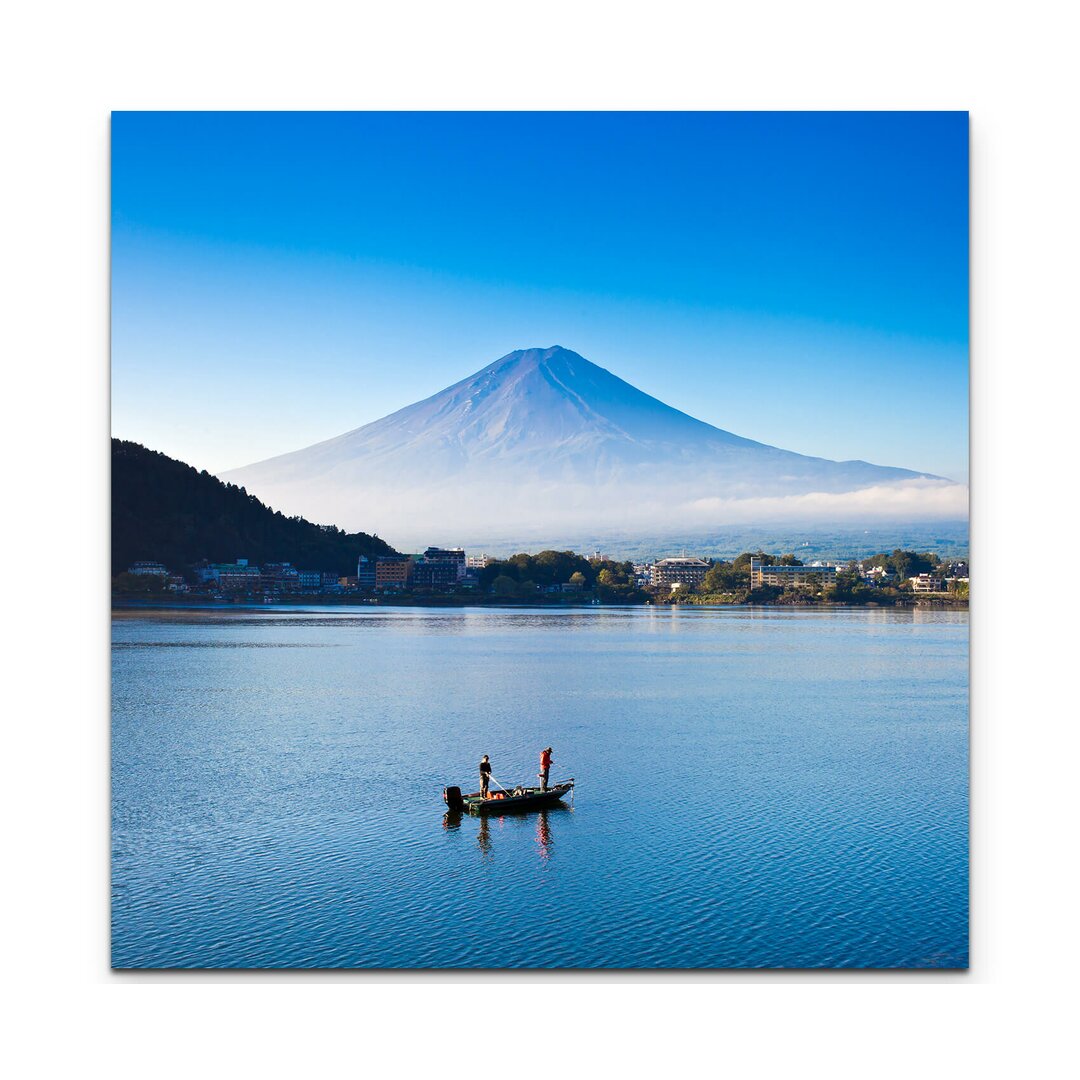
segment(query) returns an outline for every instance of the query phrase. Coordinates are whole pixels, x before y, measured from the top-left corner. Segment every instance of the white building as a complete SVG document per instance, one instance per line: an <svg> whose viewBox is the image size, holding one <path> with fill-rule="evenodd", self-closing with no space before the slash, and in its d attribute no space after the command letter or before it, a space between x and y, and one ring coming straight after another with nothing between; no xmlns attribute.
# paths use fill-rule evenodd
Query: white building
<svg viewBox="0 0 1080 1080"><path fill-rule="evenodd" d="M927 573L923 573L916 576L909 578L913 591L917 593L936 593L945 591L943 580L939 577Z"/></svg>

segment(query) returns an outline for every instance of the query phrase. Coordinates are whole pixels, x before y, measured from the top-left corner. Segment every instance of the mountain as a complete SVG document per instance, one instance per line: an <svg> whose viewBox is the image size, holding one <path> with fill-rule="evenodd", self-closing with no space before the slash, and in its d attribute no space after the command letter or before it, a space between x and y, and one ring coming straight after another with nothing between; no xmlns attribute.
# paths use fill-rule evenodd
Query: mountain
<svg viewBox="0 0 1080 1080"><path fill-rule="evenodd" d="M136 443L112 439L112 573L117 574L136 561L159 561L175 572L204 559L215 563L245 557L257 565L267 561L290 562L299 568L354 574L359 555L389 554L394 550L377 537L362 533L350 535L334 527L286 517L262 504L257 498L208 474Z"/></svg>
<svg viewBox="0 0 1080 1080"><path fill-rule="evenodd" d="M856 509L879 514L886 505L907 516L921 504L930 516L965 516L958 508L959 486L925 474L858 461L836 462L785 451L711 426L661 402L570 350L555 347L515 351L432 397L325 442L221 475L283 509L351 524L363 520L410 542L432 542L452 535L537 535L555 530L661 529L773 516L806 517Z"/></svg>

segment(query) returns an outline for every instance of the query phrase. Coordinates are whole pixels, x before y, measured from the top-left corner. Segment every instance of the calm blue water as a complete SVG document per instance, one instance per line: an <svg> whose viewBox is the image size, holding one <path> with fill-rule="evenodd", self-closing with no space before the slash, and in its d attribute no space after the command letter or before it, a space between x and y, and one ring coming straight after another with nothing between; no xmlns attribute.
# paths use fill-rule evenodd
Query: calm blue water
<svg viewBox="0 0 1080 1080"><path fill-rule="evenodd" d="M119 967L959 967L967 966L967 613L716 609L447 610L334 607L115 613L113 660L113 964ZM504 785L534 778L539 749L554 745L554 777L574 774L579 784L573 809L491 820L445 818L440 789L449 782L475 791L476 762L485 751Z"/></svg>

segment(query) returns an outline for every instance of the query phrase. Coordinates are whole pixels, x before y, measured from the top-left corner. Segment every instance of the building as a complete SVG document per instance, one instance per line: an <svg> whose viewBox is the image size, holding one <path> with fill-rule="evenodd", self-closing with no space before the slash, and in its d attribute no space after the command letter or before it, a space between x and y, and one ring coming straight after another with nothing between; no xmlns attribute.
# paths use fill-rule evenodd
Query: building
<svg viewBox="0 0 1080 1080"><path fill-rule="evenodd" d="M323 583L323 576L321 572L315 571L297 570L298 583L302 589L313 589L317 590L321 588Z"/></svg>
<svg viewBox="0 0 1080 1080"><path fill-rule="evenodd" d="M447 587L456 585L459 580L457 564L449 561L429 560L425 557L421 557L413 562L411 579L414 586L425 587Z"/></svg>
<svg viewBox="0 0 1080 1080"><path fill-rule="evenodd" d="M403 589L409 584L412 562L407 556L379 556L375 561L374 587Z"/></svg>
<svg viewBox="0 0 1080 1080"><path fill-rule="evenodd" d="M262 585L262 578L258 567L242 566L224 566L219 568L215 579L220 589L227 591L254 591Z"/></svg>
<svg viewBox="0 0 1080 1080"><path fill-rule="evenodd" d="M253 591L263 584L262 575L259 567L249 565L247 559L237 559L233 564L207 564L199 567L197 573L201 583L205 585L212 584L221 590L234 591Z"/></svg>
<svg viewBox="0 0 1080 1080"><path fill-rule="evenodd" d="M169 572L165 565L158 562L144 561L139 561L134 563L128 568L127 573L135 575L150 575L166 577L169 576Z"/></svg>
<svg viewBox="0 0 1080 1080"><path fill-rule="evenodd" d="M920 593L937 593L946 591L943 580L939 577L927 573L923 573L908 579L911 584L913 592Z"/></svg>
<svg viewBox="0 0 1080 1080"><path fill-rule="evenodd" d="M883 586L895 584L898 580L898 575L884 567L880 566L875 566L861 574L863 580L871 585Z"/></svg>
<svg viewBox="0 0 1080 1080"><path fill-rule="evenodd" d="M680 588L695 588L700 585L710 567L709 563L701 559L682 557L675 557L660 560L653 564L650 571L650 584L655 588L667 588L670 592Z"/></svg>
<svg viewBox="0 0 1080 1080"><path fill-rule="evenodd" d="M287 562L282 563L268 563L263 566L263 585L268 591L284 593L299 592L301 587L299 571Z"/></svg>
<svg viewBox="0 0 1080 1080"><path fill-rule="evenodd" d="M484 569L494 561L494 557L484 554L477 556L466 556L466 568L476 570Z"/></svg>
<svg viewBox="0 0 1080 1080"><path fill-rule="evenodd" d="M422 557L425 563L447 563L453 567L455 578L459 579L465 576L468 563L465 551L461 547L446 549L435 547L430 547L425 550Z"/></svg>
<svg viewBox="0 0 1080 1080"><path fill-rule="evenodd" d="M396 588L404 588L411 582L413 561L406 556L378 556L372 559L362 555L358 561L357 572L354 585L362 590L391 587Z"/></svg>
<svg viewBox="0 0 1080 1080"><path fill-rule="evenodd" d="M815 588L835 583L838 571L836 566L814 566L764 565L759 559L751 557L750 566L750 584L752 589L768 586L782 588Z"/></svg>

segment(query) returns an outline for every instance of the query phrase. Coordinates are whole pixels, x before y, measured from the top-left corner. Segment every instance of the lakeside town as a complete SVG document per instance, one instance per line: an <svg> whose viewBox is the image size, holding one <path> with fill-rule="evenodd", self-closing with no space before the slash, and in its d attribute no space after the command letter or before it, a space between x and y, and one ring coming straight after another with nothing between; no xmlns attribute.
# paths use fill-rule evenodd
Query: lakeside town
<svg viewBox="0 0 1080 1080"><path fill-rule="evenodd" d="M969 567L966 559L940 559L937 555L898 549L859 560L802 562L792 554L744 553L731 560L684 556L637 562L615 560L597 550L587 556L568 551L545 551L502 559L483 554L469 554L461 547L429 547L421 554L360 555L355 574L343 575L322 569L297 567L288 562L265 562L256 566L241 556L229 563L202 562L178 569L157 561L136 561L112 580L116 600L168 599L198 601L275 603L306 599L404 604L476 603L709 604L805 604L822 603L894 606L929 604L967 605L969 594Z"/></svg>

